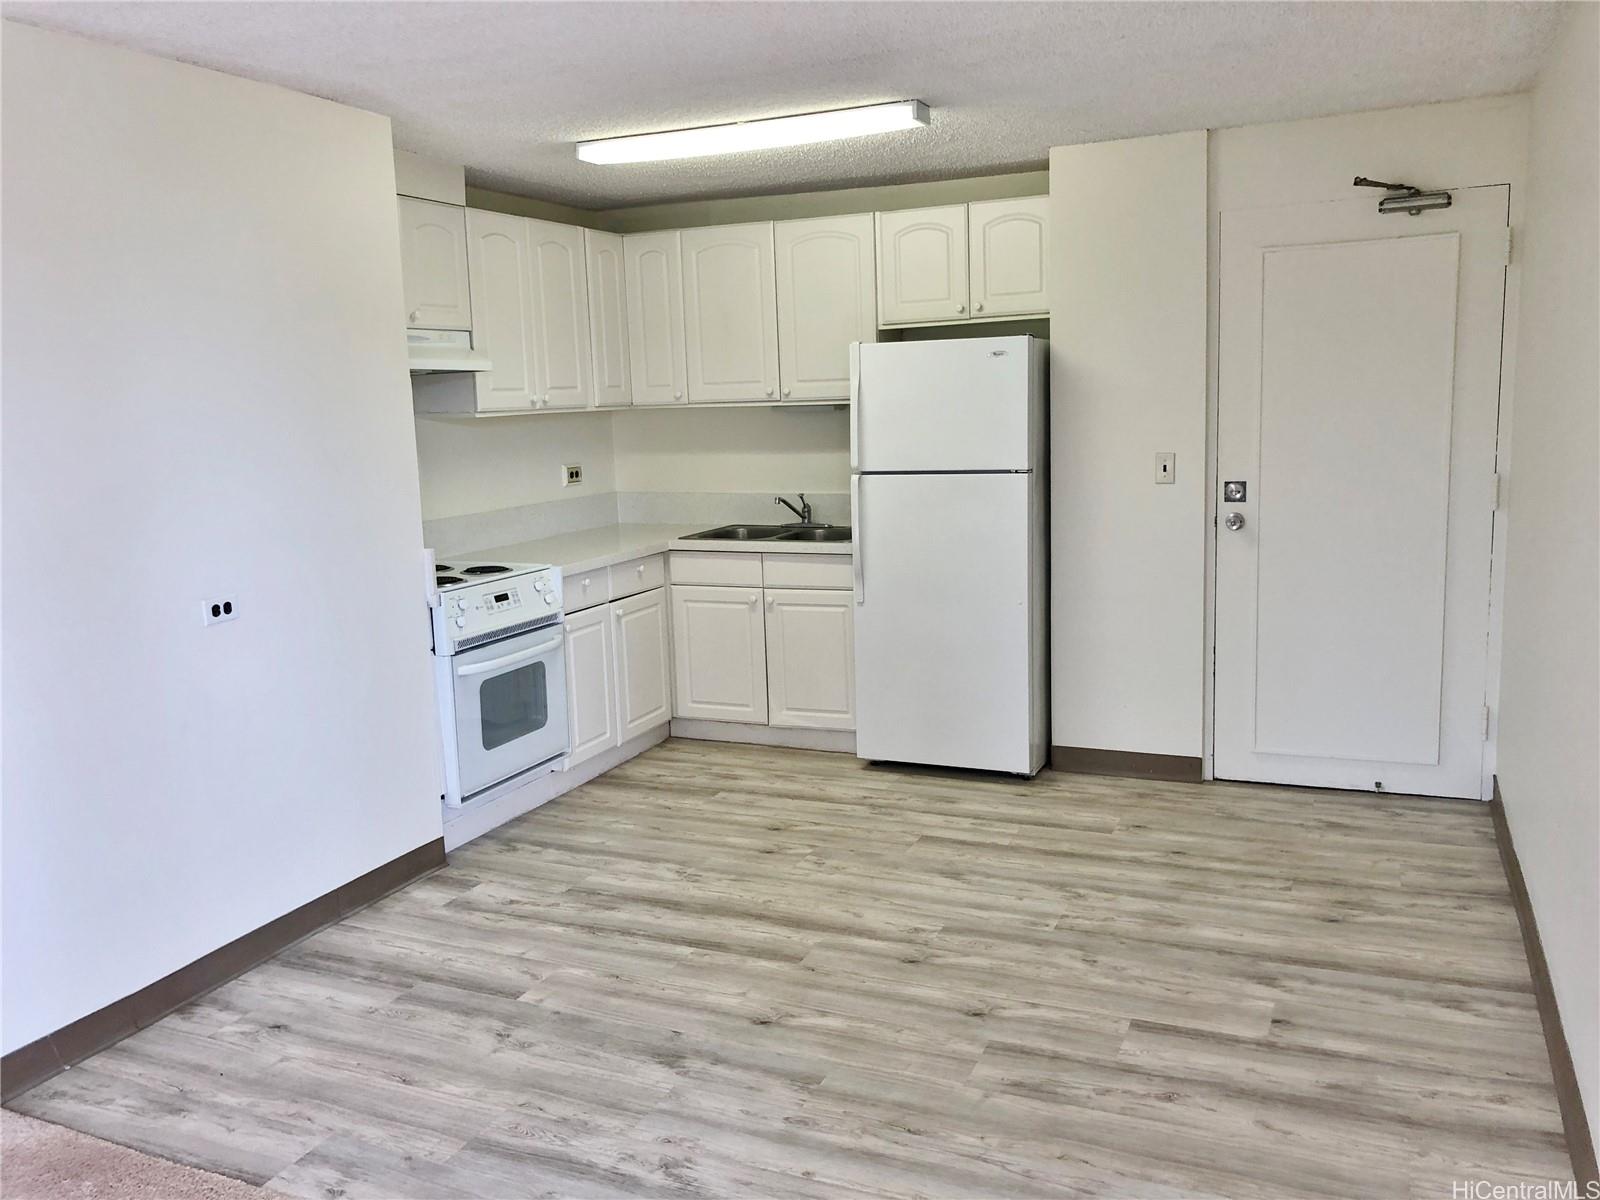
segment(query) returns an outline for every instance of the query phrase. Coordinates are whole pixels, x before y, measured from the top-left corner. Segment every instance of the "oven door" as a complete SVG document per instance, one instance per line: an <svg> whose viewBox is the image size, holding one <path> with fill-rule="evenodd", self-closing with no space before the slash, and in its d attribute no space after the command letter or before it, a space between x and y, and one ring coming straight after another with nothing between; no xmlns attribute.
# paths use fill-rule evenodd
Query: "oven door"
<svg viewBox="0 0 1600 1200"><path fill-rule="evenodd" d="M465 797L527 769L569 752L563 627L559 624L482 646L451 658L451 666L461 795Z"/></svg>

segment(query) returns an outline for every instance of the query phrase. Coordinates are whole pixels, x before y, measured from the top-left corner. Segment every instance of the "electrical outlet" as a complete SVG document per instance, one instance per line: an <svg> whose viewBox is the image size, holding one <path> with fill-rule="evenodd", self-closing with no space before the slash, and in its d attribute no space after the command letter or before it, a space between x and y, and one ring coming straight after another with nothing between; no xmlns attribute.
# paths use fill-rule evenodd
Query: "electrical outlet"
<svg viewBox="0 0 1600 1200"><path fill-rule="evenodd" d="M563 486L567 487L582 484L583 470L581 465L577 464L563 466L564 475Z"/></svg>
<svg viewBox="0 0 1600 1200"><path fill-rule="evenodd" d="M1169 452L1160 452L1155 455L1155 462L1154 483L1159 484L1171 484L1175 482L1175 453Z"/></svg>
<svg viewBox="0 0 1600 1200"><path fill-rule="evenodd" d="M204 624L211 625L237 619L238 614L237 607L232 599L220 599L206 603L203 612Z"/></svg>

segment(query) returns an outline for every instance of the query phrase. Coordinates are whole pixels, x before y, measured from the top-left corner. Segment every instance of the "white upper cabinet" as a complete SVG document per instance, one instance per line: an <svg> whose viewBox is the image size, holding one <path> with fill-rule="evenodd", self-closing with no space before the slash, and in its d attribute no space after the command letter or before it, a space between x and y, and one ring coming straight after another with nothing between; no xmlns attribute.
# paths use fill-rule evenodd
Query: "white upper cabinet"
<svg viewBox="0 0 1600 1200"><path fill-rule="evenodd" d="M541 408L564 409L589 407L593 402L593 370L589 325L589 303L584 232L581 228L539 220L526 220L533 307L535 405Z"/></svg>
<svg viewBox="0 0 1600 1200"><path fill-rule="evenodd" d="M488 356L494 368L474 376L479 412L532 409L535 397L532 286L533 279L525 218L468 208L465 219L475 321L474 347Z"/></svg>
<svg viewBox="0 0 1600 1200"><path fill-rule="evenodd" d="M678 231L630 234L623 237L629 355L633 402L636 406L681 404L688 402L680 241Z"/></svg>
<svg viewBox="0 0 1600 1200"><path fill-rule="evenodd" d="M849 345L856 341L872 342L877 338L876 285L873 218L870 213L775 223L774 229L781 398L785 400L846 400L850 393Z"/></svg>
<svg viewBox="0 0 1600 1200"><path fill-rule="evenodd" d="M688 393L694 402L761 402L776 399L779 386L777 312L773 228L770 222L683 230L680 234L683 270L683 297Z"/></svg>
<svg viewBox="0 0 1600 1200"><path fill-rule="evenodd" d="M1047 196L977 202L969 204L970 270L971 311L974 318L1003 316L1038 315L1049 313L1045 289L1045 260Z"/></svg>
<svg viewBox="0 0 1600 1200"><path fill-rule="evenodd" d="M967 205L956 205L936 208L876 213L878 240L878 315L882 325L943 322L967 319L969 298L967 232Z"/></svg>
<svg viewBox="0 0 1600 1200"><path fill-rule="evenodd" d="M402 196L398 200L406 326L431 329L466 330L472 329L465 210L460 207Z"/></svg>
<svg viewBox="0 0 1600 1200"><path fill-rule="evenodd" d="M587 264L590 337L592 346L594 404L601 407L624 406L632 404L623 240L619 235L586 229L583 234Z"/></svg>

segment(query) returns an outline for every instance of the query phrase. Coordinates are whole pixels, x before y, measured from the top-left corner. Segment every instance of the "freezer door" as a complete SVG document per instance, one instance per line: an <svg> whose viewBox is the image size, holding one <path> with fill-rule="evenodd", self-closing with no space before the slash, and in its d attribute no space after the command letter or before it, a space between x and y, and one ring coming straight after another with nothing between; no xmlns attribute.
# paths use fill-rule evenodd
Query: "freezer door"
<svg viewBox="0 0 1600 1200"><path fill-rule="evenodd" d="M1031 476L1026 474L866 475L853 477L857 563L856 620L857 754L865 759L963 767L1026 774L1037 768L1031 746L1031 656L1039 651L1030 635L1030 589Z"/></svg>
<svg viewBox="0 0 1600 1200"><path fill-rule="evenodd" d="M1035 466L1036 441L1043 429L1036 408L1042 405L1042 383L1034 366L1033 338L1005 337L916 342L862 344L856 348L857 375L852 395L852 469L864 472L972 471L1028 470Z"/></svg>

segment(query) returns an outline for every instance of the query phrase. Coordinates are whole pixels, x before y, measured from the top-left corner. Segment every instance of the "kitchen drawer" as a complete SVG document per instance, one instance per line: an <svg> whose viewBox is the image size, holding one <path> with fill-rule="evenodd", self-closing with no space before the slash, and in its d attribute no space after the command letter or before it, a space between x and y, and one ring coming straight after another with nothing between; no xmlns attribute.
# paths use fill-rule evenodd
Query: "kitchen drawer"
<svg viewBox="0 0 1600 1200"><path fill-rule="evenodd" d="M853 588L852 561L850 555L792 554L763 554L763 583L765 587L833 589L849 589Z"/></svg>
<svg viewBox="0 0 1600 1200"><path fill-rule="evenodd" d="M614 565L609 568L610 598L615 600L663 586L665 579L665 568L662 554L658 554Z"/></svg>
<svg viewBox="0 0 1600 1200"><path fill-rule="evenodd" d="M762 587L762 555L746 552L695 552L675 551L670 554L669 568L673 584Z"/></svg>
<svg viewBox="0 0 1600 1200"><path fill-rule="evenodd" d="M563 573L563 608L566 613L577 612L611 600L609 569L602 567L594 570Z"/></svg>

